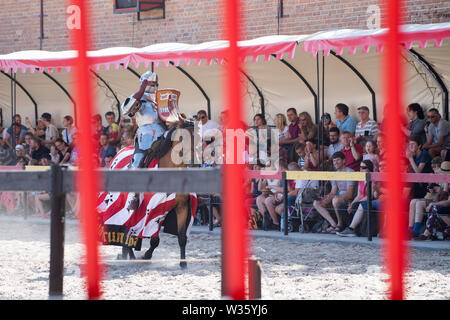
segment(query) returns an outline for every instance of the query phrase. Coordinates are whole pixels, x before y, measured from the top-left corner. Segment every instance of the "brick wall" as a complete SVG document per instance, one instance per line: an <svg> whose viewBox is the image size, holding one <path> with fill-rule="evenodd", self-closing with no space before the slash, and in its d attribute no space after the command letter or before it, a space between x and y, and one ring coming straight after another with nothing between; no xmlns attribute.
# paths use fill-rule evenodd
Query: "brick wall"
<svg viewBox="0 0 450 320"><path fill-rule="evenodd" d="M137 21L137 13L113 14L113 0L92 0L89 5L92 11L93 49L97 49L114 46L127 46L142 47L158 42L175 42L198 43L222 38L222 0L166 0L166 19L160 20ZM245 23L244 38L249 39L272 34L308 34L323 30L349 28L366 29L369 16L366 9L371 5L378 5L383 13L382 0L284 0L284 17L277 18L279 0L243 0L244 5L243 16ZM0 53L3 54L21 50L40 50L40 0L1 0L0 5ZM66 24L68 1L60 0L56 1L44 0L44 38L42 45L43 50L56 51L70 49ZM450 0L406 0L405 4L407 12L405 23L415 23L420 24L444 22L450 21ZM144 18L161 13L143 13Z"/></svg>

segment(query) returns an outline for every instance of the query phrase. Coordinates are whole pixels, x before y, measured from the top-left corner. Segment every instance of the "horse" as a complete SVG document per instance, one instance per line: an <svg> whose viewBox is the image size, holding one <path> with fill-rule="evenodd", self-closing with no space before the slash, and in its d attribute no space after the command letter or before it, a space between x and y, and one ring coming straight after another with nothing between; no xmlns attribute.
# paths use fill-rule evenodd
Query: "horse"
<svg viewBox="0 0 450 320"><path fill-rule="evenodd" d="M191 143L190 164L197 163L198 152L195 151L194 124L181 118L181 120L173 124L169 127L167 136L164 138L160 138L160 141L155 143L146 155L144 159L145 167L148 167L152 159L158 159L158 168L187 168L186 162L174 163L172 157L172 151L178 144L183 143L183 137L180 130L175 129L182 129L189 133ZM173 209L176 215L177 230L178 236L178 241L180 249L180 267L184 269L187 267L185 247L186 249L187 237L186 232L190 217L189 211L190 207L190 194L176 193ZM159 234L150 238L150 248L144 254L142 259L149 260L151 259L154 251L158 246L160 242ZM132 260L136 258L132 248L123 246L122 249L122 255L118 258Z"/></svg>

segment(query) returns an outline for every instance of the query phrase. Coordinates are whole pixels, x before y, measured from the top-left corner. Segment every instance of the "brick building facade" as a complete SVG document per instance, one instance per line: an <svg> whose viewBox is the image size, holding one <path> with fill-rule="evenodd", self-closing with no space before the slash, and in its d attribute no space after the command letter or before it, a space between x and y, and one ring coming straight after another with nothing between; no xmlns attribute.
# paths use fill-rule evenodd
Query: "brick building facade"
<svg viewBox="0 0 450 320"><path fill-rule="evenodd" d="M98 49L115 46L143 47L158 42L175 42L194 43L222 39L222 0L166 0L166 19L156 20L138 20L136 13L113 14L113 0L92 0L90 6L92 11L93 49ZM349 28L368 29L368 21L374 13L369 8L377 5L383 15L382 1L372 0L243 0L243 15L245 26L243 37L248 39L275 34L310 34L318 31ZM41 0L2 0L0 4L0 54L23 50L40 50L57 51L70 49L66 20L70 17L67 11L69 1L61 0L53 1L43 0L43 30L41 26ZM446 0L409 0L405 2L407 12L404 23L413 24L424 24L450 21L450 2ZM161 15L161 11L142 13L142 18ZM280 3L282 3L282 16L280 17ZM44 38L40 39L42 33Z"/></svg>

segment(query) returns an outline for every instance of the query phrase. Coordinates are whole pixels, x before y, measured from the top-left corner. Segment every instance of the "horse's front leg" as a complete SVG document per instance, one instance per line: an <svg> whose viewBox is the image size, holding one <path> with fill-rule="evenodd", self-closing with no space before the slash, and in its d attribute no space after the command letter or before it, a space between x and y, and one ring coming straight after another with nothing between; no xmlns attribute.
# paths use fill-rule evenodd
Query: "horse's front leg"
<svg viewBox="0 0 450 320"><path fill-rule="evenodd" d="M187 229L187 219L189 212L189 195L177 195L176 206L175 208L177 217L178 237L178 241L180 248L180 267L184 269L187 267L187 262L184 260L186 259L185 250L187 242L187 237L186 233Z"/></svg>

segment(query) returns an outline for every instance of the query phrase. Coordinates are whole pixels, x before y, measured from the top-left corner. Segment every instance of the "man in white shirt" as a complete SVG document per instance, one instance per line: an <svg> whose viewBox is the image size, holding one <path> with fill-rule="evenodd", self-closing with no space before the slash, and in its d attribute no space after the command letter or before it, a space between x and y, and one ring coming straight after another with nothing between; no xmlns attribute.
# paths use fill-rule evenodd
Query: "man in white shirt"
<svg viewBox="0 0 450 320"><path fill-rule="evenodd" d="M219 124L213 120L209 120L207 114L205 110L202 110L198 111L197 115L199 122L199 126L201 130L201 133L202 139L208 138L215 135L219 129Z"/></svg>
<svg viewBox="0 0 450 320"><path fill-rule="evenodd" d="M366 106L362 106L357 109L358 111L358 115L361 121L357 123L355 134L356 142L362 145L368 140L373 140L375 135L378 131L378 126L377 122L369 118L369 108Z"/></svg>

